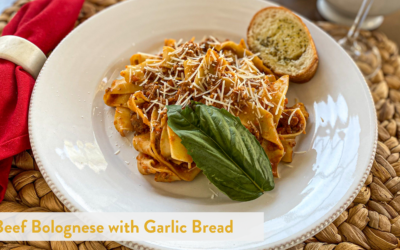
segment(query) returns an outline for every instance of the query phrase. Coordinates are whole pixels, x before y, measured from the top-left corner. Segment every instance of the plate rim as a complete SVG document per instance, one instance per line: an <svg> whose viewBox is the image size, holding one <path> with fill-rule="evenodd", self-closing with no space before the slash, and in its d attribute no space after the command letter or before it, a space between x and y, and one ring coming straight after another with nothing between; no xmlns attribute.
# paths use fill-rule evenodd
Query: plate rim
<svg viewBox="0 0 400 250"><path fill-rule="evenodd" d="M350 194L343 204L324 221L321 222L313 228L306 231L296 238L288 237L283 241L285 242L263 249L274 250L281 250L289 248L301 243L311 237L315 235L324 229L343 213L356 197L363 186L371 170L375 157L378 140L378 125L373 98L367 83L364 77L362 77L364 83L363 85L369 94L367 94L372 110L370 109L369 111L375 119L371 126L375 127L372 150L370 154L370 159L367 167L354 191ZM62 203L72 212L83 212L75 207L63 194L57 187L56 185L50 178L46 171L35 145L33 133L33 106L35 98L35 93L37 88L37 84L41 80L44 70L53 58L51 54L41 69L41 70L34 86L30 100L28 118L28 129L31 147L34 158L40 172L51 190ZM117 243L133 249L149 250L158 249L171 249L154 244L149 241L116 241ZM102 11L102 12L92 16L82 24L70 32L57 46L54 51L72 35L81 29L82 25L99 17L103 12L107 12L122 5L129 3L130 1L124 1L115 4ZM310 20L290 9L292 11L302 19L308 21L310 25L325 33L316 23ZM282 6L267 0L262 0L272 6ZM357 66L358 74L362 76L362 74ZM356 66L355 62L352 59L352 64ZM330 39L334 40L331 36L327 35Z"/></svg>

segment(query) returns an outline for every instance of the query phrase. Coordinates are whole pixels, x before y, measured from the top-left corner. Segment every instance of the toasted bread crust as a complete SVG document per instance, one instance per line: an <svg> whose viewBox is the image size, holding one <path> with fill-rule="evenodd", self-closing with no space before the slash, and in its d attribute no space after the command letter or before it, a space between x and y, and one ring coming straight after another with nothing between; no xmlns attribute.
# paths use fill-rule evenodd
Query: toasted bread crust
<svg viewBox="0 0 400 250"><path fill-rule="evenodd" d="M312 61L307 68L300 73L295 75L291 75L286 72L275 71L269 64L265 65L270 68L273 73L279 76L285 75L289 75L290 81L297 83L304 83L309 81L315 74L317 70L318 66L319 59L318 58L318 54L314 42L310 33L307 27L304 23L301 18L288 9L283 7L267 7L262 9L255 14L252 19L248 27L247 32L247 40L249 40L249 34L254 24L255 20L257 16L266 11L275 10L281 10L289 13L299 20L308 36L309 37L310 45L314 55ZM248 44L250 50L254 50L253 49L250 44Z"/></svg>

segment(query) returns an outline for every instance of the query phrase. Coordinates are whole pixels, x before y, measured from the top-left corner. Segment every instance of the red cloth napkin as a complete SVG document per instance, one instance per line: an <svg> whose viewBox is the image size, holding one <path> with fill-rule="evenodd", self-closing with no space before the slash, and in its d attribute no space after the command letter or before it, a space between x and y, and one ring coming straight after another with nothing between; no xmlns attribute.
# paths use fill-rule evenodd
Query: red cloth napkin
<svg viewBox="0 0 400 250"><path fill-rule="evenodd" d="M0 201L2 201L8 184L8 177L11 166L13 156L25 150L30 149L28 130L28 111L31 93L35 82L31 75L18 66L11 62L0 59L0 168ZM23 6L3 30L3 35L14 35L27 39L36 45L46 54L56 47L59 42L72 30L77 19L84 0L35 0Z"/></svg>

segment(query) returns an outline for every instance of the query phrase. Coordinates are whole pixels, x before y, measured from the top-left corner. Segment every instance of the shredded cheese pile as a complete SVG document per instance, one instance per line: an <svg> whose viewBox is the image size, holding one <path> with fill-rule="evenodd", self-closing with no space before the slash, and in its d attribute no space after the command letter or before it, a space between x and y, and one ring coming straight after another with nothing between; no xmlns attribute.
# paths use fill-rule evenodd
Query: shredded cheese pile
<svg viewBox="0 0 400 250"><path fill-rule="evenodd" d="M167 105L173 104L185 106L193 100L224 109L237 116L242 110L243 106L247 106L251 103L268 111L275 106L283 108L284 95L281 96L278 103L273 103L271 94L277 93L271 86L276 79L267 68L258 69L252 61L258 59L257 54L253 54L246 49L244 43L238 44L227 42L225 48L215 37L211 37L199 43L191 41L184 43L176 43L172 40L166 40L166 45L170 45L169 50L164 49L163 53L158 55L139 53L135 56L144 60L146 66L140 68L133 66L128 66L122 75L127 78L127 82L133 83L144 87L144 95L150 100L150 104L142 107L147 118L154 107L158 109L160 114L165 114ZM261 119L261 113L256 109L255 115ZM239 56L231 51L242 51L243 54ZM277 115L279 110L277 109L273 112Z"/></svg>

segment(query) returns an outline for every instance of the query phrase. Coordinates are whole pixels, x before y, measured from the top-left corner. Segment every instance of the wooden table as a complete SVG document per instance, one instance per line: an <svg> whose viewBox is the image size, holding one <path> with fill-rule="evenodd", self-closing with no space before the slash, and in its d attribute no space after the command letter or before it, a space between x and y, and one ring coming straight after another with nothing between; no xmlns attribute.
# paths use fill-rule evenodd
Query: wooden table
<svg viewBox="0 0 400 250"><path fill-rule="evenodd" d="M304 16L311 20L316 21L324 20L322 16L317 12L316 4L317 0L271 0L271 1L287 7ZM377 30L384 32L390 39L394 41L400 46L400 11L387 15L383 23ZM12 5L15 0L0 0L0 13L6 8Z"/></svg>

